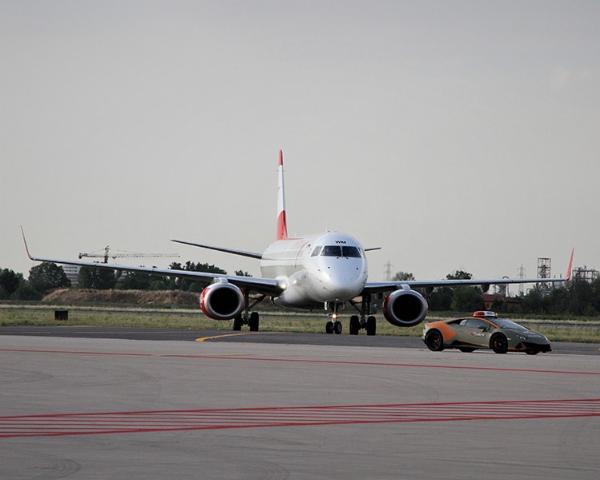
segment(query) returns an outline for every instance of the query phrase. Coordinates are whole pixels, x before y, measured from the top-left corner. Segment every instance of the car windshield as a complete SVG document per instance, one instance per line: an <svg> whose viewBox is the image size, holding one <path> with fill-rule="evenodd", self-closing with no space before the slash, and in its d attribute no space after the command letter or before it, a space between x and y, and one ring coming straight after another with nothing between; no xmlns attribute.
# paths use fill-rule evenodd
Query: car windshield
<svg viewBox="0 0 600 480"><path fill-rule="evenodd" d="M341 247L339 246L324 246L322 252L321 251L321 256L327 256L340 257L341 255Z"/></svg>
<svg viewBox="0 0 600 480"><path fill-rule="evenodd" d="M492 321L501 328L504 328L521 331L527 331L527 328L524 327L518 324L507 319L497 318Z"/></svg>
<svg viewBox="0 0 600 480"><path fill-rule="evenodd" d="M356 257L360 258L361 257L360 252L358 248L353 246L343 246L342 249L342 256L347 257Z"/></svg>

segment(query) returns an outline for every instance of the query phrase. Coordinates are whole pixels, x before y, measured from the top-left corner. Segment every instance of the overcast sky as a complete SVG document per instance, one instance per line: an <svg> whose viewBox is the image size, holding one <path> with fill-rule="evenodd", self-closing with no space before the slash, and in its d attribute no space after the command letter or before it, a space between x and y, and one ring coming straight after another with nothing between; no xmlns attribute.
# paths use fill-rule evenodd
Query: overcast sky
<svg viewBox="0 0 600 480"><path fill-rule="evenodd" d="M183 260L208 261L233 272L237 267L259 274L257 261L169 243L171 237L259 251L275 238L277 149L285 149L288 231L295 236L333 228L355 235L365 247L383 246L383 251L369 253L370 279L383 279L385 262L420 279L436 279L460 267L480 277L516 275L521 264L534 277L537 256L553 257L553 274L563 273L571 246L576 248L575 264L600 267L600 1L434 2L224 1L4 1L0 1L0 190L1 266L26 273L32 265L23 252L17 225L24 224L34 254L70 258L108 244L117 249L146 252L180 252ZM170 259L155 259L144 263L166 265Z"/></svg>

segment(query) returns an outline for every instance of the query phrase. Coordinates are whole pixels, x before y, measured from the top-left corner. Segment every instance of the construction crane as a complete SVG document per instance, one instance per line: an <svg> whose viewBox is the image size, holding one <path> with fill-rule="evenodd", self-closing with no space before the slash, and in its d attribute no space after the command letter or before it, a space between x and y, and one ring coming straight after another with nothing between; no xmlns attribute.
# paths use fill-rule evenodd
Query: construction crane
<svg viewBox="0 0 600 480"><path fill-rule="evenodd" d="M108 263L108 259L110 258L114 260L118 258L176 258L181 256L179 254L171 253L140 253L136 252L114 251L111 252L110 246L108 245L103 249L103 253L94 252L86 253L83 252L78 255L79 259L85 258L102 258L104 263Z"/></svg>

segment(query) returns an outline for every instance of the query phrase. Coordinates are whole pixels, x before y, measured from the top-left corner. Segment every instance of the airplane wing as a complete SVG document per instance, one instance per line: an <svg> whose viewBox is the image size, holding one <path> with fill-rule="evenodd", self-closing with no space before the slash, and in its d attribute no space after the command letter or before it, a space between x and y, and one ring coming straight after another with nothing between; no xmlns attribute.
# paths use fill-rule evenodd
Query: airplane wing
<svg viewBox="0 0 600 480"><path fill-rule="evenodd" d="M199 247L202 248L209 249L242 256L259 259L262 259L262 255L259 253L252 252L241 250L227 248L208 245L173 239L172 242Z"/></svg>
<svg viewBox="0 0 600 480"><path fill-rule="evenodd" d="M88 262L33 256L30 252L24 234L23 237L27 254L31 260L36 261L96 268L101 268L122 271L140 272L149 274L167 276L173 276L190 279L205 284L210 284L216 279L224 279L233 284L239 287L248 289L254 292L270 295L279 295L284 289L276 279L241 276L171 269L165 269L153 267L140 267L118 264Z"/></svg>
<svg viewBox="0 0 600 480"><path fill-rule="evenodd" d="M437 280L415 281L417 280L374 282L367 282L362 293L367 294L380 293L401 288L406 285L412 288L433 288L438 287L477 286L488 287L491 285L516 284L535 283L557 283L569 281L571 278L574 254L574 249L572 249L567 265L564 278L544 278L512 279L508 278L494 279L473 279Z"/></svg>
<svg viewBox="0 0 600 480"><path fill-rule="evenodd" d="M406 285L412 288L424 288L469 286L483 286L507 284L542 283L555 283L568 281L568 278L547 278L509 279L504 278L500 279L468 279L446 280L433 280L417 281L413 280L399 281L367 282L362 293L378 293L397 289Z"/></svg>

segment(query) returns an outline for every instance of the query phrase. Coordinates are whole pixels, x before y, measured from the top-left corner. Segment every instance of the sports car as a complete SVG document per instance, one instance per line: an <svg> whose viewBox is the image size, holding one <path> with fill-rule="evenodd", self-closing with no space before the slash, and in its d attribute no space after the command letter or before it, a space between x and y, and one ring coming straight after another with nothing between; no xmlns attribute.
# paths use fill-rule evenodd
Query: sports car
<svg viewBox="0 0 600 480"><path fill-rule="evenodd" d="M478 349L491 349L496 353L502 354L508 352L523 352L532 355L542 352L551 352L551 345L549 341L544 335L530 330L510 320L498 317L493 311L477 311L470 317L431 322L424 324L423 341L431 351L440 351L446 348L457 348L463 352L472 352Z"/></svg>

